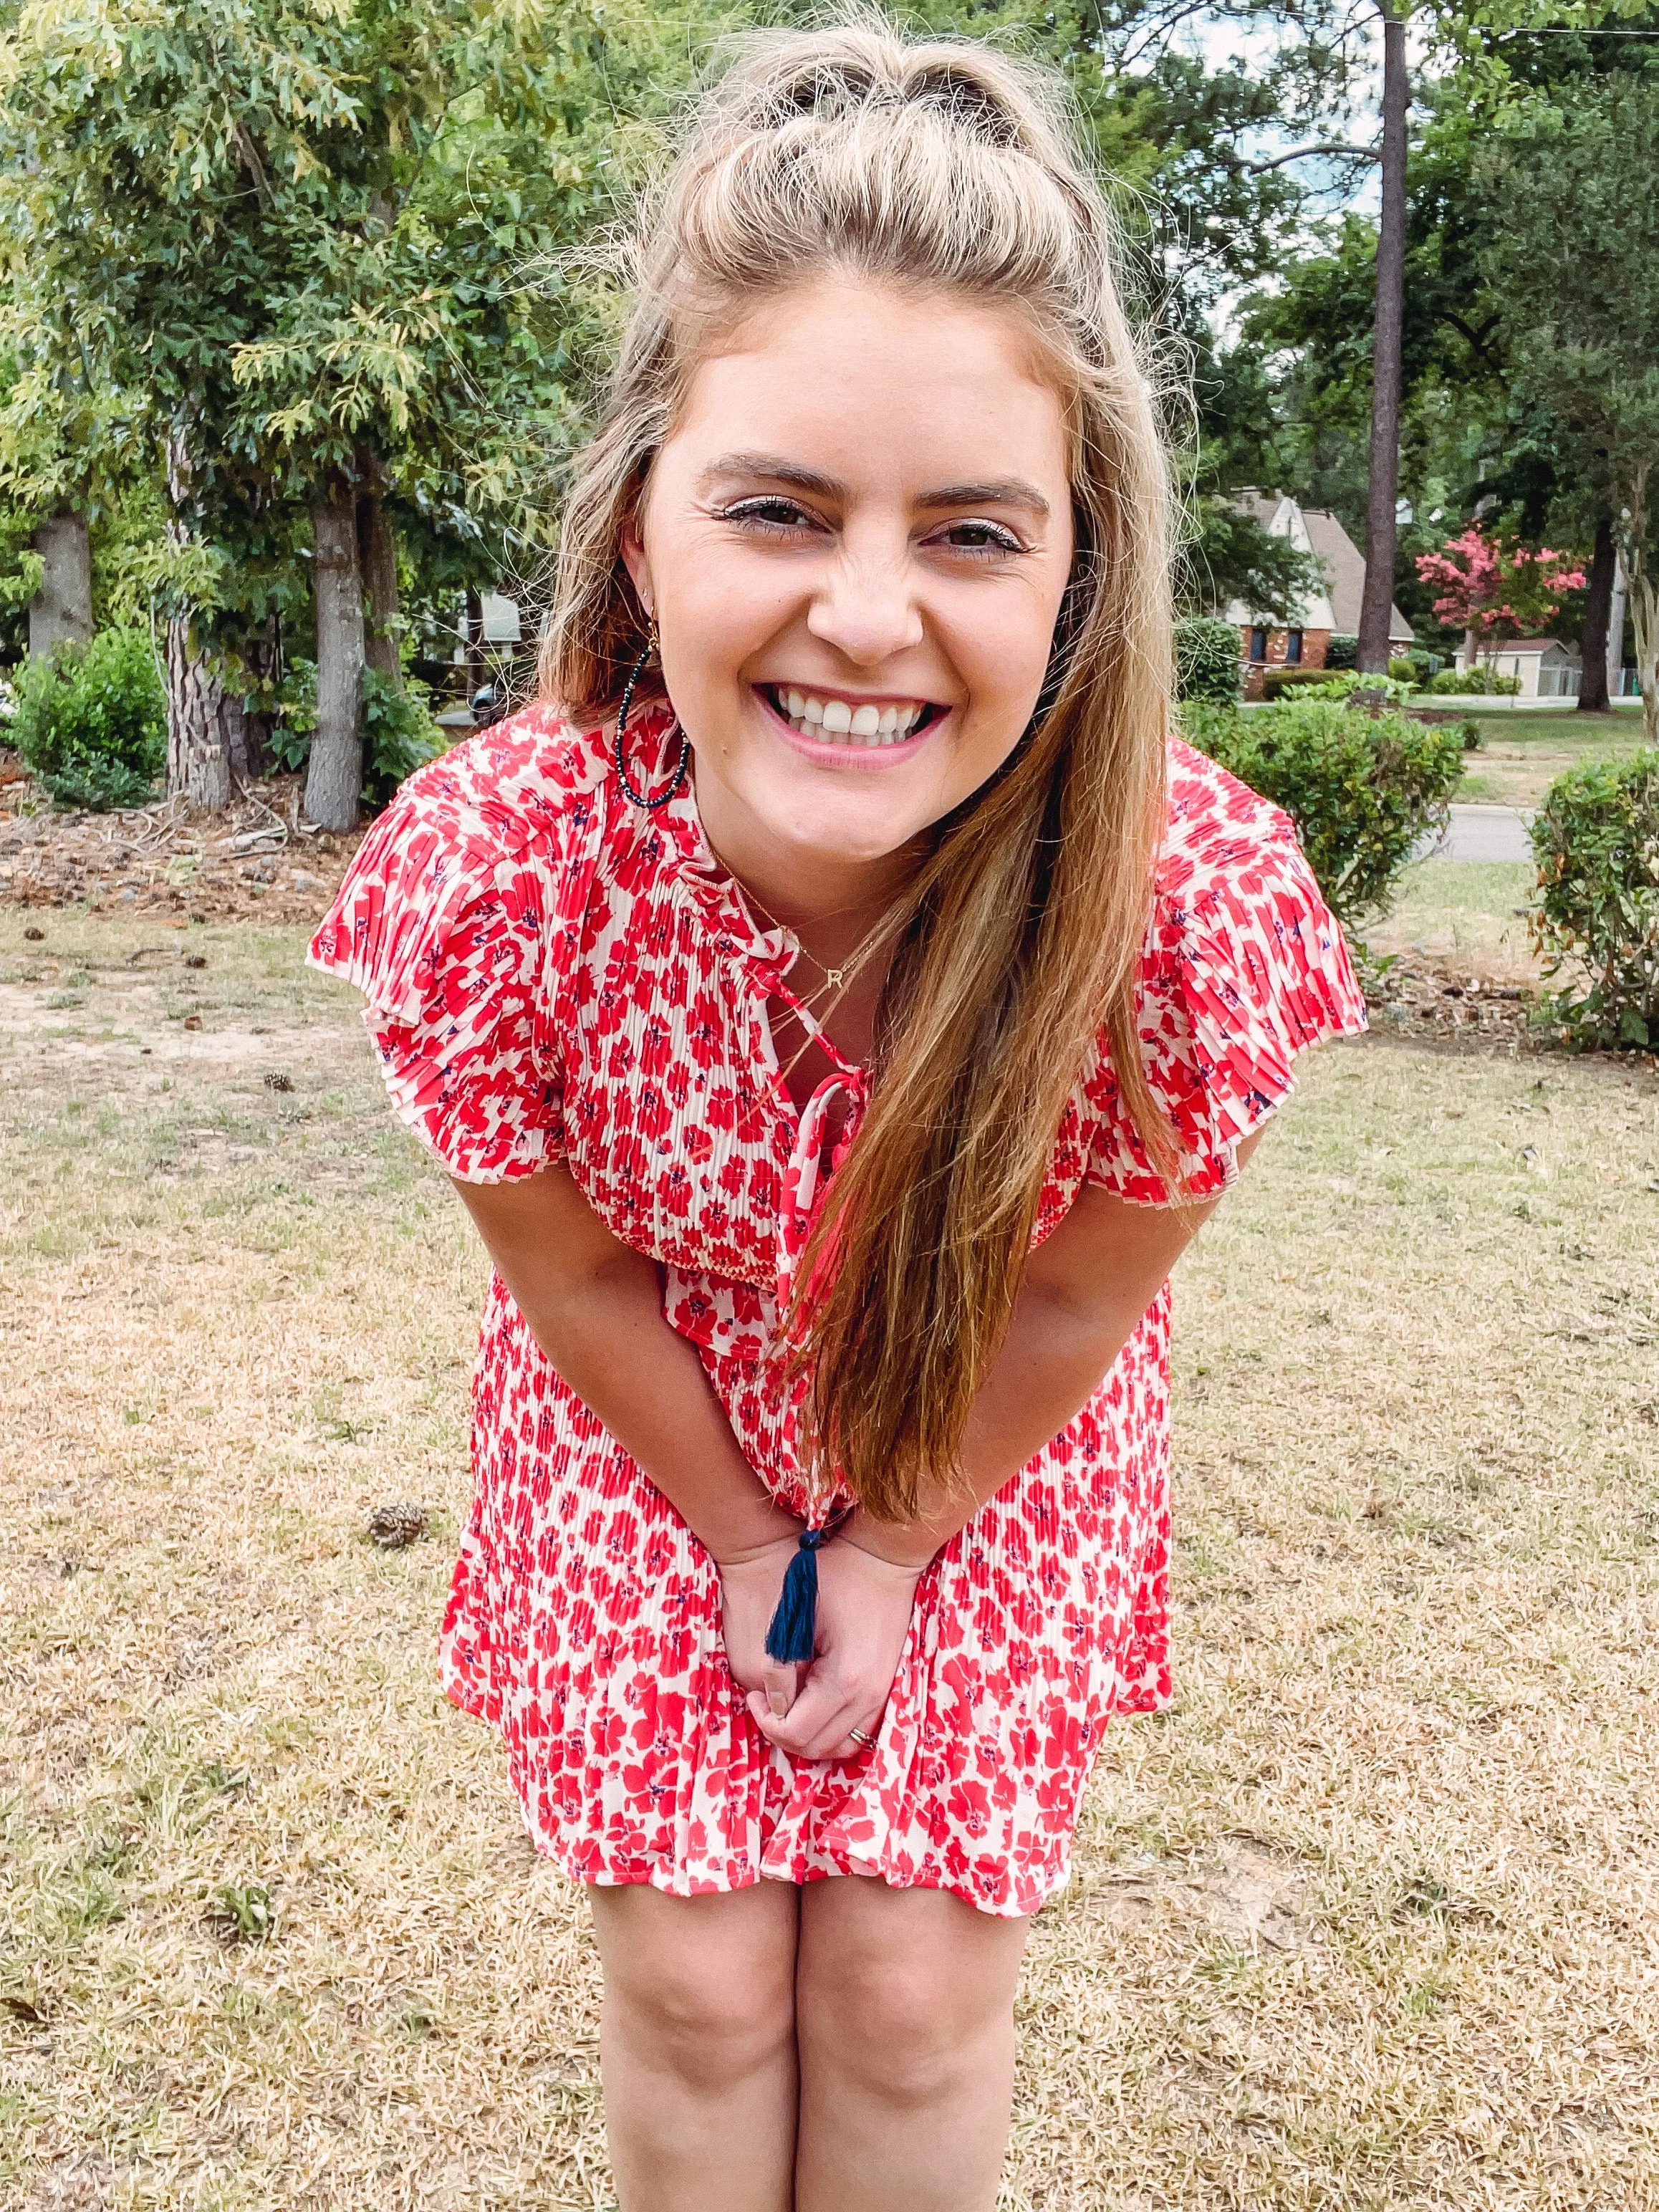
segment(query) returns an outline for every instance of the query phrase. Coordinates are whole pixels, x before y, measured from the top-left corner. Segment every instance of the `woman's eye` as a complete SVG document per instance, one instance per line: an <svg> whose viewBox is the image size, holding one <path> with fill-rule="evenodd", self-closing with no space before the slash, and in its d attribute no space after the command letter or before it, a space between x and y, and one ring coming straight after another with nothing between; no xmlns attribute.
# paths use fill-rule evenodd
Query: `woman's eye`
<svg viewBox="0 0 1659 2212"><path fill-rule="evenodd" d="M1016 554L1024 550L1018 538L1004 526L985 520L975 520L950 524L934 542L943 544L951 550L993 556Z"/></svg>
<svg viewBox="0 0 1659 2212"><path fill-rule="evenodd" d="M792 500L776 496L766 496L739 501L721 510L720 519L759 532L793 532L814 526L814 519Z"/></svg>

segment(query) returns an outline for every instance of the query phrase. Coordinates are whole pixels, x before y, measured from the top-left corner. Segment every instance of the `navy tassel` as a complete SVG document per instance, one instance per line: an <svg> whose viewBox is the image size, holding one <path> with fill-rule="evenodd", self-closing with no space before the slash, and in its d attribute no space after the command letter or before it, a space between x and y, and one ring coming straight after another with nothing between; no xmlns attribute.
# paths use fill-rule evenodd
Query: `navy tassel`
<svg viewBox="0 0 1659 2212"><path fill-rule="evenodd" d="M815 1654L817 1572L816 1553L830 1533L823 1528L809 1528L800 1533L797 1552L786 1571L780 1601L768 1630L765 1648L768 1657L781 1664L806 1664Z"/></svg>

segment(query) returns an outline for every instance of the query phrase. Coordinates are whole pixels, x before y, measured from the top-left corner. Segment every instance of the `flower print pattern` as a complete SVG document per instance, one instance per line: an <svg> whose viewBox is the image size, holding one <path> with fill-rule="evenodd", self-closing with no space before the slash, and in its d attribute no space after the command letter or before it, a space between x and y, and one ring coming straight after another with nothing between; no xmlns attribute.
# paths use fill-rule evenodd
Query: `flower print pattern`
<svg viewBox="0 0 1659 2212"><path fill-rule="evenodd" d="M850 1761L792 1762L756 1729L725 1663L717 1571L683 1519L545 1360L498 1278L489 1292L473 1386L474 1497L441 1635L448 1694L501 1730L532 1839L577 1879L698 1895L773 1877L799 1882L854 1871L950 1891L992 1914L1030 1914L1064 1883L1082 1791L1109 1718L1169 1700L1169 1288L1160 1292L1091 1401L937 1556L918 1585L910 1631L876 1747ZM821 1183L854 1134L866 1100L861 1072L840 1069L798 1113L781 1082L766 1016L794 956L781 932L762 927L707 848L690 787L648 818L619 789L603 738L539 707L476 737L417 774L370 832L311 951L314 963L358 984L394 1108L451 1176L483 1182L522 1176L561 1159L611 1231L663 1267L665 1318L694 1346L750 1463L792 1510L813 1503L796 1460L797 1397L775 1339ZM1179 743L1171 749L1169 818L1141 973L1139 1038L1147 1073L1179 1143L1185 1193L1208 1196L1232 1180L1238 1143L1283 1101L1300 1049L1364 1026L1363 1004L1341 940L1284 816ZM1057 1137L1036 1233L1050 1234L1087 1180L1146 1205L1172 1199L1126 1118L1103 1039L1080 1077ZM634 738L657 769L672 724L659 710ZM822 1158L833 1103L847 1109L835 1157Z"/></svg>

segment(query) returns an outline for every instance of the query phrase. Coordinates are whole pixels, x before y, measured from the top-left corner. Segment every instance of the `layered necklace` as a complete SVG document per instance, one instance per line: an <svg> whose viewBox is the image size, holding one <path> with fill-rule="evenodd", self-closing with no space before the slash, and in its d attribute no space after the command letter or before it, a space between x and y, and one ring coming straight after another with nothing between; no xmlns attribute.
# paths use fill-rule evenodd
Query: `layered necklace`
<svg viewBox="0 0 1659 2212"><path fill-rule="evenodd" d="M750 890L744 885L742 894L768 923L817 968L823 981L809 994L799 995L799 1005L816 1016L820 1000L825 1001L822 1010L826 1018L832 1013L865 955L886 923L885 914L865 934L842 961L833 966L827 964L802 943L798 934L779 921Z"/></svg>

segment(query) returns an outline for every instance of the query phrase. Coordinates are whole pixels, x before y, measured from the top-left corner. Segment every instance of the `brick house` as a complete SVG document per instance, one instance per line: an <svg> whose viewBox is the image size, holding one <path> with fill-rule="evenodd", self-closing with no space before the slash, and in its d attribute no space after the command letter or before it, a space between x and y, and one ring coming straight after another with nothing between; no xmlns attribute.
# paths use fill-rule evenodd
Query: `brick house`
<svg viewBox="0 0 1659 2212"><path fill-rule="evenodd" d="M1293 610L1293 620L1280 627L1235 600L1225 611L1226 619L1239 625L1246 698L1261 698L1267 670L1285 666L1324 667L1332 635L1357 635L1365 572L1364 558L1334 514L1305 509L1285 495L1241 492L1236 502L1272 534L1286 538L1299 550L1315 556L1325 574L1326 589L1311 594ZM1415 635L1397 608L1391 606L1390 650L1403 651L1413 642Z"/></svg>

